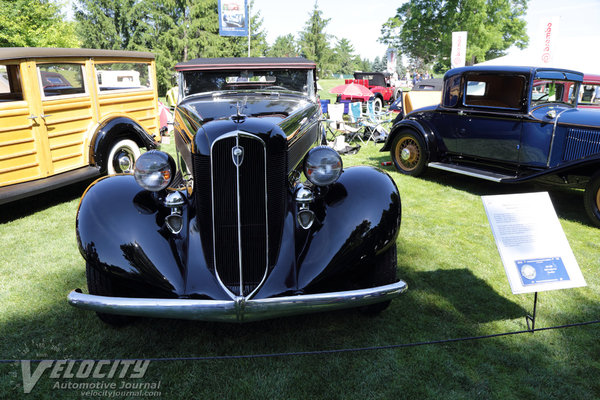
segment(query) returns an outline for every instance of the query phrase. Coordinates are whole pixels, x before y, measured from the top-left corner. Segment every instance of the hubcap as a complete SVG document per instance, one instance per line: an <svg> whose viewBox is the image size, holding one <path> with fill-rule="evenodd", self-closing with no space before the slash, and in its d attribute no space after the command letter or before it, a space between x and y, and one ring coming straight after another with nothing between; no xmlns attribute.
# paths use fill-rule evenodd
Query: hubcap
<svg viewBox="0 0 600 400"><path fill-rule="evenodd" d="M417 166L420 160L420 148L417 142L411 137L407 136L408 137L401 138L396 148L396 158L400 167L401 168L406 171L410 171L414 170Z"/></svg>
<svg viewBox="0 0 600 400"><path fill-rule="evenodd" d="M596 206L599 211L600 209L600 189L599 189L596 194Z"/></svg>
<svg viewBox="0 0 600 400"><path fill-rule="evenodd" d="M127 173L132 171L133 165L133 154L125 149L120 149L120 150L115 159L114 165L117 172L123 173Z"/></svg>

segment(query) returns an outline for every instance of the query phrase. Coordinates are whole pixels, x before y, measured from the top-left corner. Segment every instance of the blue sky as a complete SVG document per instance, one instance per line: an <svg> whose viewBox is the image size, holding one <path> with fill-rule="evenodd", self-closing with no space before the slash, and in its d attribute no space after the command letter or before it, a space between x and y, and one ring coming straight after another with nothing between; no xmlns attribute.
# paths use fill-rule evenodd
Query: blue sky
<svg viewBox="0 0 600 400"><path fill-rule="evenodd" d="M340 38L347 38L353 45L358 55L372 60L385 54L386 47L377 42L382 24L390 17L395 15L395 10L404 2L400 1L366 0L319 0L318 5L324 17L331 19L325 32ZM538 26L540 18L546 16L560 16L560 40L568 46L580 46L582 51L599 52L600 34L600 0L530 0L526 20L531 41ZM289 1L273 0L254 0L254 9L260 11L269 44L273 43L276 37L290 33L297 37L297 33L302 30L314 6L314 0Z"/></svg>

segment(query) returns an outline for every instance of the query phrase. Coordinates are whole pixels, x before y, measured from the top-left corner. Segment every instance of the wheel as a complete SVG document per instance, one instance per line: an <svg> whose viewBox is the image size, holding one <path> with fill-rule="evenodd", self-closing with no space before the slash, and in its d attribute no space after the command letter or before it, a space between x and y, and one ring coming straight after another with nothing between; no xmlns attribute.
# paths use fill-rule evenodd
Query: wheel
<svg viewBox="0 0 600 400"><path fill-rule="evenodd" d="M426 168L427 157L423 140L421 136L410 131L405 130L398 133L394 139L390 151L392 160L397 170L405 175L417 176L423 173Z"/></svg>
<svg viewBox="0 0 600 400"><path fill-rule="evenodd" d="M374 287L386 285L397 281L397 248L395 242L390 248L376 258L375 264L372 269L368 272L366 280L369 287ZM392 301L390 300L384 302L378 303L363 307L362 311L368 314L375 315L386 309Z"/></svg>
<svg viewBox="0 0 600 400"><path fill-rule="evenodd" d="M591 220L596 226L600 227L600 171L592 176L590 180L586 186L584 194L584 205L588 216Z"/></svg>
<svg viewBox="0 0 600 400"><path fill-rule="evenodd" d="M133 172L134 163L141 154L139 147L133 140L128 139L124 139L114 143L110 150L107 162L107 174L128 173Z"/></svg>
<svg viewBox="0 0 600 400"><path fill-rule="evenodd" d="M92 266L88 261L86 264L86 276L89 293L94 295L107 296L121 296L124 292L117 289L118 286L113 279ZM135 317L121 315L101 313L102 312L96 312L97 316L104 322L116 326L123 326L133 321Z"/></svg>
<svg viewBox="0 0 600 400"><path fill-rule="evenodd" d="M376 97L373 101L373 109L375 113L378 113L382 111L383 105L382 99L378 97Z"/></svg>

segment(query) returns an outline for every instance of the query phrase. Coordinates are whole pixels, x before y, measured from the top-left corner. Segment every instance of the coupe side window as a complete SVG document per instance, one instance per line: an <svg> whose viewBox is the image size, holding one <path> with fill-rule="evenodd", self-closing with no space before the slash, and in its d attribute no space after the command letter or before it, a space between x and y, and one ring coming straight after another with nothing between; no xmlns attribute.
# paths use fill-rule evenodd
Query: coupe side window
<svg viewBox="0 0 600 400"><path fill-rule="evenodd" d="M523 96L525 84L525 78L521 76L485 75L474 74L467 77L464 103L468 106L487 107L515 109L520 109L522 105L521 100Z"/></svg>
<svg viewBox="0 0 600 400"><path fill-rule="evenodd" d="M22 100L23 97L20 79L19 66L17 65L0 65L0 102Z"/></svg>
<svg viewBox="0 0 600 400"><path fill-rule="evenodd" d="M81 94L86 92L84 84L82 64L68 64L44 64L38 65L39 75L45 97L64 95Z"/></svg>

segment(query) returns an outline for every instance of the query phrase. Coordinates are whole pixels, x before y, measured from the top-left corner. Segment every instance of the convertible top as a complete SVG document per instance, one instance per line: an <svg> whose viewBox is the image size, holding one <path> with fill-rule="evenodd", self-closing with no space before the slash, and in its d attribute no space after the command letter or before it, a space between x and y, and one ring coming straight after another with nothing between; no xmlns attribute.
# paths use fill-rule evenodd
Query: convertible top
<svg viewBox="0 0 600 400"><path fill-rule="evenodd" d="M312 69L316 68L316 63L305 58L299 57L276 58L262 57L230 57L228 58L199 58L179 63L175 67L175 71L198 70L222 70L255 69Z"/></svg>
<svg viewBox="0 0 600 400"><path fill-rule="evenodd" d="M97 49L75 48L54 48L32 47L5 47L0 49L0 60L9 60L29 58L46 58L50 57L57 58L74 57L72 58L83 57L89 57L132 58L155 59L155 54L148 52Z"/></svg>

